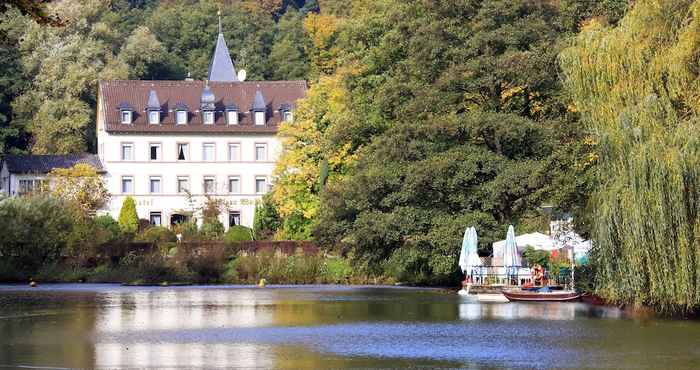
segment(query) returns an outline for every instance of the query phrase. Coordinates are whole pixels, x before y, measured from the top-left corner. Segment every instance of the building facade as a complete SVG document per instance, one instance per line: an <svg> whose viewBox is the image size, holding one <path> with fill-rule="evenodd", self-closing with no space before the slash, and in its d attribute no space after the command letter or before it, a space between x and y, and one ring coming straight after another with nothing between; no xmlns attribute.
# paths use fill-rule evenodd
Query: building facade
<svg viewBox="0 0 700 370"><path fill-rule="evenodd" d="M307 88L305 81L244 81L244 75L236 72L221 32L218 37L207 80L161 81L100 81L98 86L97 127L98 155L106 172L106 184L111 196L107 211L117 219L124 200L128 195L135 199L139 218L146 219L157 225L171 225L190 217L201 219L196 210L210 197L220 199L226 204L218 219L227 227L236 224L252 226L256 202L271 188L273 170L282 146L276 135L280 123L293 120L293 111L297 101L304 97Z"/></svg>
<svg viewBox="0 0 700 370"><path fill-rule="evenodd" d="M54 168L69 168L81 163L88 164L96 168L98 172L104 173L104 170L98 157L92 154L71 154L67 155L9 155L3 158L0 162L0 195L9 197L12 196L19 196L33 193L47 189L50 185L48 175Z"/></svg>

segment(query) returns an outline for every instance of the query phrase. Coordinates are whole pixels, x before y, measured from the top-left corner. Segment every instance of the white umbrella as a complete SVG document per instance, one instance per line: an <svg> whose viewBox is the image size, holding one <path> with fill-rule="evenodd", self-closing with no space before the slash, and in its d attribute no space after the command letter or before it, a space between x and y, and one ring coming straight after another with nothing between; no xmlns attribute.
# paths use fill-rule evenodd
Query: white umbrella
<svg viewBox="0 0 700 370"><path fill-rule="evenodd" d="M467 264L467 259L469 251L468 249L469 245L469 242L470 228L467 228L465 231L459 257L459 265L463 273L466 273L468 267Z"/></svg>
<svg viewBox="0 0 700 370"><path fill-rule="evenodd" d="M475 228L472 226L470 234L469 252L467 258L467 265L468 269L467 271L471 272L474 268L483 266L478 254L478 236Z"/></svg>
<svg viewBox="0 0 700 370"><path fill-rule="evenodd" d="M509 277L516 274L517 270L520 265L520 259L518 254L514 228L512 225L510 225L507 232L506 241L504 250L503 255L503 261L506 273Z"/></svg>

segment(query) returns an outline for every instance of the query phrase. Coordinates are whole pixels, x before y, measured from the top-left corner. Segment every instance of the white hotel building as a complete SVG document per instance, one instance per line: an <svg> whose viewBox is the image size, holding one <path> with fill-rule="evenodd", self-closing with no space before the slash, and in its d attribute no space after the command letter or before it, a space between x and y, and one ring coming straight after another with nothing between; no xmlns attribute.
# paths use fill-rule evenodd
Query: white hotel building
<svg viewBox="0 0 700 370"><path fill-rule="evenodd" d="M276 136L277 129L283 121L292 119L292 112L297 100L304 97L307 88L305 81L242 81L238 78L223 37L220 32L210 67L207 81L186 80L182 81L99 81L97 110L97 131L98 155L105 172L107 187L112 196L107 211L117 219L124 200L128 195L135 199L139 218L148 219L154 224L168 225L181 221L192 207L190 199L201 206L207 195L226 200L229 206L218 218L227 228L234 224L252 226L256 202L270 189L272 172L281 150L280 140Z"/></svg>

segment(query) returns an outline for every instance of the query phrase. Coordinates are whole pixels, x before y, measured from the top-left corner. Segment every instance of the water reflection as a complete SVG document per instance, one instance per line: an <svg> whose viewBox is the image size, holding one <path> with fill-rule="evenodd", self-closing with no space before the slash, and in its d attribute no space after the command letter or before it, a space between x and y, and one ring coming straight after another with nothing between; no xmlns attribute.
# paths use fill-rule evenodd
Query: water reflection
<svg viewBox="0 0 700 370"><path fill-rule="evenodd" d="M700 369L700 324L695 322L651 320L642 325L624 318L620 310L567 303L467 303L454 294L431 290L366 287L306 287L259 289L244 287L129 288L114 286L43 286L37 290L0 285L0 365L82 368L356 368L417 367L518 368L641 367L687 369Z"/></svg>
<svg viewBox="0 0 700 370"><path fill-rule="evenodd" d="M459 304L459 317L463 320L521 320L525 319L538 320L574 320L578 318L588 318L593 317L597 318L618 319L623 317L622 311L616 308L608 307L596 307L581 303L537 303L537 302L513 304L514 303L482 303L471 302Z"/></svg>

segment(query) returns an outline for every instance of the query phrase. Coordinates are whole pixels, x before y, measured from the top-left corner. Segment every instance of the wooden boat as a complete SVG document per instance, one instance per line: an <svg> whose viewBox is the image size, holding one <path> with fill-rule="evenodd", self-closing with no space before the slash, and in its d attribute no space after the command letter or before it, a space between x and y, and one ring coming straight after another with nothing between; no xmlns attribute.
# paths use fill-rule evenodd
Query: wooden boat
<svg viewBox="0 0 700 370"><path fill-rule="evenodd" d="M571 291L565 291L562 290L558 291L503 291L502 293L509 301L524 302L567 302L579 300L582 294Z"/></svg>

